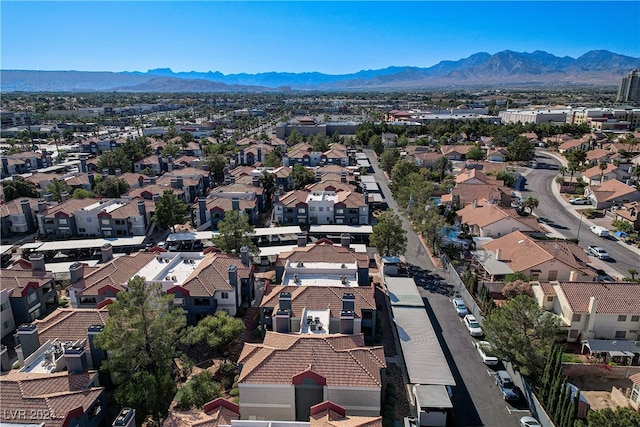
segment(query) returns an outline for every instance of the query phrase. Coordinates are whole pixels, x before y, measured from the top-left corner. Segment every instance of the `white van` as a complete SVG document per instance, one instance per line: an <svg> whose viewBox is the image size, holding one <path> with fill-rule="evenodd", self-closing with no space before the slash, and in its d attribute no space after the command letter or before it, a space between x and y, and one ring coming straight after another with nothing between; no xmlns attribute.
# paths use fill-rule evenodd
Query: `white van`
<svg viewBox="0 0 640 427"><path fill-rule="evenodd" d="M609 230L603 227L599 226L591 226L590 229L591 232L601 237L608 237L609 235Z"/></svg>

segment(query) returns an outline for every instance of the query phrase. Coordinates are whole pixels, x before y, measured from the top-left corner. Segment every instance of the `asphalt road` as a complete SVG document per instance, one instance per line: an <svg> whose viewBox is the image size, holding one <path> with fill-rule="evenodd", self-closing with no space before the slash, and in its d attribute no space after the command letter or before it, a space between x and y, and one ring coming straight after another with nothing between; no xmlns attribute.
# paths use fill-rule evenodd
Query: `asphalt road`
<svg viewBox="0 0 640 427"><path fill-rule="evenodd" d="M525 402L515 406L505 402L495 382L493 371L483 363L473 344L474 339L469 334L454 309L451 300L453 296L453 286L446 282L447 276L443 270L435 268L419 239L406 217L402 215L387 185L387 180L372 152L364 150L375 170L375 178L391 209L399 215L407 232L407 250L405 254L406 261L414 266L411 270L427 308L427 312L433 325L456 382L453 392L453 425L461 427L474 426L517 426L520 416L529 415Z"/></svg>
<svg viewBox="0 0 640 427"><path fill-rule="evenodd" d="M603 246L612 258L611 262L594 259L594 266L603 265L605 270L610 269L616 271L620 277L628 275L627 270L633 268L637 269L640 262L637 254L611 239L599 237L590 232L588 222L583 220L580 226L580 220L572 212L576 207L558 200L552 192L551 187L558 172L557 170L539 169L534 169L527 172L527 182L525 191L520 192L523 198L531 196L539 199L539 205L534 212L537 216L547 219L547 223L553 226L556 231L567 238L578 238L578 229L580 229L579 240L579 245L585 249L590 245ZM556 159L541 152L537 152L537 160L560 166L560 162ZM581 210L590 206L576 206Z"/></svg>

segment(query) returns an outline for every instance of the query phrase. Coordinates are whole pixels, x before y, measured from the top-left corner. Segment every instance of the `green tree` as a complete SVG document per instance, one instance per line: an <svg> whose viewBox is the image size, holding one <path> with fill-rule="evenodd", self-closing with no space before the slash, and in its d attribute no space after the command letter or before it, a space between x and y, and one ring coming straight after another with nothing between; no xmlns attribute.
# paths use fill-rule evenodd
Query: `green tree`
<svg viewBox="0 0 640 427"><path fill-rule="evenodd" d="M68 128L67 128L63 131L62 135L65 142L70 143L74 140L74 133L72 129Z"/></svg>
<svg viewBox="0 0 640 427"><path fill-rule="evenodd" d="M123 172L133 172L133 161L130 159L122 148L117 148L113 150L104 152L98 159L97 166L98 171L105 169L109 169L109 174L114 175L116 170L119 169Z"/></svg>
<svg viewBox="0 0 640 427"><path fill-rule="evenodd" d="M239 254L242 247L247 246L251 252L255 252L255 246L250 239L253 232L253 228L249 223L248 216L239 212L234 210L226 211L223 220L219 221L217 225L219 233L213 240L215 245L225 253L232 253Z"/></svg>
<svg viewBox="0 0 640 427"><path fill-rule="evenodd" d="M291 131L291 132L287 138L287 142L286 140L288 146L293 146L301 142L303 142L303 136L295 129Z"/></svg>
<svg viewBox="0 0 640 427"><path fill-rule="evenodd" d="M416 218L416 222L420 231L425 238L431 249L436 250L442 244L442 230L447 224L445 219L434 206L428 205L428 207Z"/></svg>
<svg viewBox="0 0 640 427"><path fill-rule="evenodd" d="M380 135L373 134L369 139L368 144L371 149L379 156L381 155L385 148Z"/></svg>
<svg viewBox="0 0 640 427"><path fill-rule="evenodd" d="M612 228L613 228L617 231L625 232L625 233L629 234L633 232L633 225L630 223L626 221L622 220L613 220L611 224Z"/></svg>
<svg viewBox="0 0 640 427"><path fill-rule="evenodd" d="M447 172L448 171L452 169L452 163L450 160L443 156L443 157L438 158L434 163L432 170L438 174L440 178L440 182L441 181L445 178L444 177Z"/></svg>
<svg viewBox="0 0 640 427"><path fill-rule="evenodd" d="M476 143L467 153L465 156L466 159L471 160L480 160L484 159L484 153L480 146Z"/></svg>
<svg viewBox="0 0 640 427"><path fill-rule="evenodd" d="M165 190L158 201L155 204L155 212L153 216L153 220L160 229L164 229L171 228L175 234L175 225L184 223L187 219L188 205L177 197L171 190Z"/></svg>
<svg viewBox="0 0 640 427"><path fill-rule="evenodd" d="M131 187L125 179L121 178L108 177L108 178L97 181L94 186L94 192L99 195L109 198L117 198L128 191Z"/></svg>
<svg viewBox="0 0 640 427"><path fill-rule="evenodd" d="M214 315L210 315L199 321L196 325L188 327L182 340L183 343L192 346L201 343L206 343L213 352L218 352L239 336L244 330L244 324L242 320L232 317L223 311L217 311Z"/></svg>
<svg viewBox="0 0 640 427"><path fill-rule="evenodd" d="M222 396L222 391L220 386L218 383L214 382L210 371L205 370L193 376L182 390L182 392L177 405L180 410L189 410L193 408L201 408L208 402Z"/></svg>
<svg viewBox="0 0 640 427"><path fill-rule="evenodd" d="M32 198L37 198L39 194L37 187L32 183L19 176L13 176L11 180L6 180L2 181L3 192L5 201L10 201L19 198L29 197Z"/></svg>
<svg viewBox="0 0 640 427"><path fill-rule="evenodd" d="M524 200L523 204L523 208L528 209L529 209L530 214L532 214L534 209L538 207L539 205L539 201L537 198L533 197L528 197Z"/></svg>
<svg viewBox="0 0 640 427"><path fill-rule="evenodd" d="M587 417L588 427L636 427L640 425L640 413L637 412L625 407L618 407L615 411L610 408L606 408L596 411L589 411Z"/></svg>
<svg viewBox="0 0 640 427"><path fill-rule="evenodd" d="M509 160L516 161L528 161L535 157L535 147L533 143L525 137L517 136L507 147L507 151Z"/></svg>
<svg viewBox="0 0 640 427"><path fill-rule="evenodd" d="M121 148L124 152L127 158L134 162L141 160L146 157L150 156L152 153L152 149L146 137L138 137L134 138L128 138Z"/></svg>
<svg viewBox="0 0 640 427"><path fill-rule="evenodd" d="M545 362L553 344L561 339L562 333L559 327L559 320L548 313L540 307L535 299L525 295L519 295L494 310L485 317L483 328L488 341L493 343L501 358L512 361L520 370L523 374L531 377L536 381L542 375Z"/></svg>
<svg viewBox="0 0 640 427"><path fill-rule="evenodd" d="M294 165L290 175L294 182L294 189L302 189L307 185L315 182L315 174L300 164Z"/></svg>
<svg viewBox="0 0 640 427"><path fill-rule="evenodd" d="M224 170L227 165L226 159L223 155L219 154L215 154L206 158L206 164L209 171L213 177L215 182L222 182L224 179Z"/></svg>
<svg viewBox="0 0 640 427"><path fill-rule="evenodd" d="M604 174L608 166L608 163L604 161L601 161L599 164L599 170L601 171L600 180L600 184L603 184Z"/></svg>
<svg viewBox="0 0 640 427"><path fill-rule="evenodd" d="M373 228L373 232L370 238L371 245L375 247L381 256L397 256L405 253L407 244L406 231L403 227L402 221L396 214L391 211L385 211L378 219L378 223Z"/></svg>
<svg viewBox="0 0 640 427"><path fill-rule="evenodd" d="M400 187L404 186L408 184L407 179L411 174L418 172L419 168L412 161L408 160L399 160L393 167L390 175L393 182L395 183L396 187Z"/></svg>
<svg viewBox="0 0 640 427"><path fill-rule="evenodd" d="M138 422L151 415L158 424L165 417L171 399L175 391L175 384L171 376L171 371L174 357L176 357L180 331L185 325L185 320L181 309L170 310L171 296L162 294L162 286L158 283L147 283L143 277L136 276L128 281L127 292L119 292L115 301L109 305L109 316L102 333L96 337L96 345L109 352L109 358L104 361L102 369L109 371L114 377L116 386L115 397L120 405L135 408Z"/></svg>
<svg viewBox="0 0 640 427"><path fill-rule="evenodd" d="M274 175L264 170L259 178L259 182L265 192L267 208L271 206L273 196L276 190L276 184Z"/></svg>
<svg viewBox="0 0 640 427"><path fill-rule="evenodd" d="M162 156L167 157L171 157L175 159L178 155L180 152L180 147L176 144L172 142L168 142L165 146L162 151Z"/></svg>
<svg viewBox="0 0 640 427"><path fill-rule="evenodd" d="M380 165L383 170L389 174L390 174L392 170L395 165L400 159L400 153L398 149L393 147L386 147L380 156Z"/></svg>
<svg viewBox="0 0 640 427"><path fill-rule="evenodd" d="M68 193L71 191L71 187L66 183L66 181L55 178L53 178L49 183L46 188L46 192L52 194L53 200L60 202L62 201L62 193Z"/></svg>
<svg viewBox="0 0 640 427"><path fill-rule="evenodd" d="M72 198L77 199L84 199L92 197L94 197L94 194L90 191L87 190L83 188L78 188L73 191Z"/></svg>
<svg viewBox="0 0 640 427"><path fill-rule="evenodd" d="M282 160L280 152L280 150L274 150L270 152L265 156L264 166L268 167L277 167L282 166Z"/></svg>

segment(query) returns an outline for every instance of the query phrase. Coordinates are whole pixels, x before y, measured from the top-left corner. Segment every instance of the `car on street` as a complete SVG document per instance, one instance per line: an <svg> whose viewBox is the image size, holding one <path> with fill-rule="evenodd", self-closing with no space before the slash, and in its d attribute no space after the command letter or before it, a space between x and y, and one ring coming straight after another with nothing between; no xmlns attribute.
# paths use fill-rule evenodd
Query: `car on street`
<svg viewBox="0 0 640 427"><path fill-rule="evenodd" d="M496 372L496 383L499 389L501 390L504 400L511 401L515 401L520 400L521 397L520 392L516 385L514 384L507 371L501 370Z"/></svg>
<svg viewBox="0 0 640 427"><path fill-rule="evenodd" d="M475 346L483 361L483 363L489 366L494 366L499 363L499 359L493 355L493 346L487 341L480 341L474 342L474 346Z"/></svg>
<svg viewBox="0 0 640 427"><path fill-rule="evenodd" d="M591 232L601 237L609 237L609 230L603 227L594 225L589 228Z"/></svg>
<svg viewBox="0 0 640 427"><path fill-rule="evenodd" d="M466 327L472 337L479 337L483 336L483 331L475 316L469 314L465 316L463 320Z"/></svg>
<svg viewBox="0 0 640 427"><path fill-rule="evenodd" d="M610 256L603 247L593 245L589 245L591 246L588 246L588 253L600 259L606 260L610 258Z"/></svg>
<svg viewBox="0 0 640 427"><path fill-rule="evenodd" d="M573 198L569 200L569 203L573 205L590 205L592 204L590 199L588 198L583 198L577 197L579 198Z"/></svg>
<svg viewBox="0 0 640 427"><path fill-rule="evenodd" d="M541 424L533 417L529 416L525 416L520 418L519 423L520 421L520 427L541 427Z"/></svg>
<svg viewBox="0 0 640 427"><path fill-rule="evenodd" d="M464 302L461 298L454 298L453 300L453 304L457 312L460 317L465 316L468 314L468 310Z"/></svg>

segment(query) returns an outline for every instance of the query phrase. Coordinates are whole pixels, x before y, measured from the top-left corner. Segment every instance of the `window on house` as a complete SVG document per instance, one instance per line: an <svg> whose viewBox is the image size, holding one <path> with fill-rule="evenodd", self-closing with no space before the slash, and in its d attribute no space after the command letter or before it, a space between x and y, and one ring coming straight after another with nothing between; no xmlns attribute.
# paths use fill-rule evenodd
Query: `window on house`
<svg viewBox="0 0 640 427"><path fill-rule="evenodd" d="M86 233L86 229L84 228L78 228L79 233Z"/></svg>
<svg viewBox="0 0 640 427"><path fill-rule="evenodd" d="M31 312L29 314L30 321L37 319L40 314L40 309L38 309Z"/></svg>
<svg viewBox="0 0 640 427"><path fill-rule="evenodd" d="M304 214L306 211L306 209L304 208L298 208L298 213L300 213ZM321 208L320 209L321 211Z"/></svg>
<svg viewBox="0 0 640 427"><path fill-rule="evenodd" d="M640 395L640 387L634 385L632 390L631 397L631 401L636 402L638 402L638 398Z"/></svg>
<svg viewBox="0 0 640 427"><path fill-rule="evenodd" d="M207 298L194 298L194 306L209 306L210 304L209 299Z"/></svg>
<svg viewBox="0 0 640 427"><path fill-rule="evenodd" d="M625 315L619 315L618 317L618 321L621 322L625 322L627 318L627 316Z"/></svg>
<svg viewBox="0 0 640 427"><path fill-rule="evenodd" d="M336 214L340 214L338 215L344 214L344 209L342 208L337 208L336 210Z"/></svg>
<svg viewBox="0 0 640 427"><path fill-rule="evenodd" d="M27 303L30 304L36 301L37 299L37 293L36 291L32 291L32 292L28 294L27 299Z"/></svg>
<svg viewBox="0 0 640 427"><path fill-rule="evenodd" d="M573 338L573 339L577 338L579 334L579 330L577 329L571 329L569 333L569 338Z"/></svg>
<svg viewBox="0 0 640 427"><path fill-rule="evenodd" d="M12 319L9 319L3 322L3 329L5 330L13 327L14 324Z"/></svg>
<svg viewBox="0 0 640 427"><path fill-rule="evenodd" d="M615 335L615 339L625 339L626 337L626 331L616 331Z"/></svg>
<svg viewBox="0 0 640 427"><path fill-rule="evenodd" d="M315 212L316 210L316 208L315 207L311 207L309 208L310 212Z"/></svg>
<svg viewBox="0 0 640 427"><path fill-rule="evenodd" d="M324 211L324 207L320 206L322 207L319 207L319 212L323 212Z"/></svg>
<svg viewBox="0 0 640 427"><path fill-rule="evenodd" d="M636 315L632 315L634 316L631 316L631 320L632 322L636 322L640 321L640 316Z"/></svg>
<svg viewBox="0 0 640 427"><path fill-rule="evenodd" d="M9 308L10 302L8 301L6 301L0 305L0 311L3 311Z"/></svg>
<svg viewBox="0 0 640 427"><path fill-rule="evenodd" d="M110 220L108 219L103 219L102 221L101 219L101 223L104 225L110 225Z"/></svg>
<svg viewBox="0 0 640 427"><path fill-rule="evenodd" d="M184 306L184 298L174 298L173 301L173 305L177 307L181 307Z"/></svg>
<svg viewBox="0 0 640 427"><path fill-rule="evenodd" d="M546 302L553 302L554 298L553 296L547 296L546 300L548 301Z"/></svg>
<svg viewBox="0 0 640 427"><path fill-rule="evenodd" d="M558 271L556 270L550 270L548 274L548 279L549 281L553 281L557 280Z"/></svg>
<svg viewBox="0 0 640 427"><path fill-rule="evenodd" d="M227 292L221 292L221 298L224 299L229 299L229 293Z"/></svg>
<svg viewBox="0 0 640 427"><path fill-rule="evenodd" d="M540 273L538 272L531 272L531 279L532 281L536 281L539 280Z"/></svg>
<svg viewBox="0 0 640 427"><path fill-rule="evenodd" d="M68 220L65 218L59 218L59 220L58 220L60 225L66 225L68 224Z"/></svg>
<svg viewBox="0 0 640 427"><path fill-rule="evenodd" d="M96 304L97 301L95 297L80 297L79 299L79 303L82 304Z"/></svg>
<svg viewBox="0 0 640 427"><path fill-rule="evenodd" d="M581 320L581 314L573 314L572 318L572 322L580 322Z"/></svg>

